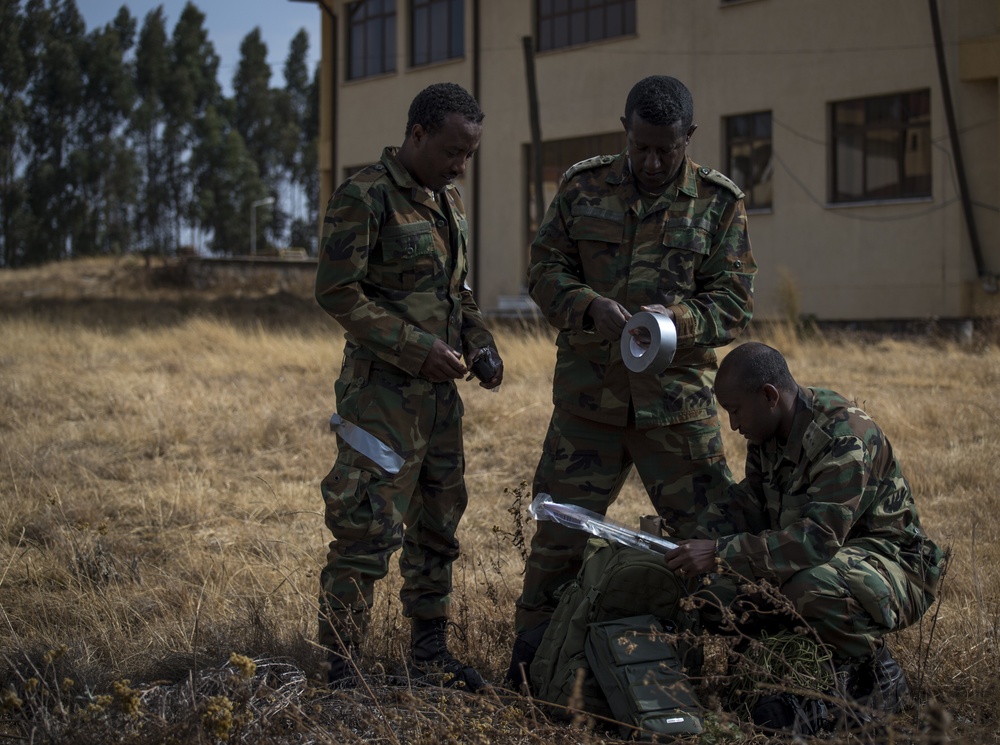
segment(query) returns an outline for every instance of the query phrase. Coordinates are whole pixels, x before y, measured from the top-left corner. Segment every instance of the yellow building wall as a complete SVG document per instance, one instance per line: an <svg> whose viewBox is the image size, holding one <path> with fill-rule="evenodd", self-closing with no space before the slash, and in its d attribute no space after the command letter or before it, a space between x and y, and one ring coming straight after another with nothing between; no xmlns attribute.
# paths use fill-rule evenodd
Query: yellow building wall
<svg viewBox="0 0 1000 745"><path fill-rule="evenodd" d="M694 95L697 130L688 152L696 162L725 171L722 123L725 116L767 110L773 116L773 209L750 214L751 240L759 267L755 301L757 318L779 317L787 312L789 292L798 296L798 311L825 320L966 317L993 305L976 271L958 190L927 3L910 0L837 0L751 0L727 4L716 0L636 0L637 35L536 54L535 61L543 141L618 131L628 89L649 74L670 74L686 83ZM324 117L334 109L328 98L335 95L337 174L323 177L323 204L345 169L375 161L384 145L401 144L409 101L426 84L455 81L476 94L487 116L480 150L461 187L468 205L474 204L473 185L479 183L478 212L469 215L479 240L472 253L477 300L487 312L524 293L527 258L527 167L523 153L531 139L522 37L533 34L534 3L527 0L466 0L465 58L417 69L407 69L408 1L397 0L397 73L345 82L346 3L331 1L339 22L336 41L328 17L323 21ZM919 89L931 90L932 197L920 200L842 205L829 204L829 103ZM997 93L999 3L994 0L949 0L939 3L951 87L985 266L993 273L1000 271L1000 174L1000 104ZM480 22L479 81L474 80L474 21L477 6ZM337 86L329 86L336 58Z"/></svg>

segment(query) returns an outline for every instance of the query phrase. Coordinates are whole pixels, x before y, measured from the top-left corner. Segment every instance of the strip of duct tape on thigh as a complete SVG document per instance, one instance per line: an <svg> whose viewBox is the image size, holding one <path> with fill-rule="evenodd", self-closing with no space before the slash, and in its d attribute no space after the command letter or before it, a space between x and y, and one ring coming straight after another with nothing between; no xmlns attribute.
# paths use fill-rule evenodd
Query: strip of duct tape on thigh
<svg viewBox="0 0 1000 745"><path fill-rule="evenodd" d="M677 339L676 328L672 320L665 314L643 311L633 315L624 328L621 338L621 355L626 366L630 371L640 373L659 374L671 363L676 349ZM645 329L649 336L649 345L645 346L630 332L634 329Z"/></svg>

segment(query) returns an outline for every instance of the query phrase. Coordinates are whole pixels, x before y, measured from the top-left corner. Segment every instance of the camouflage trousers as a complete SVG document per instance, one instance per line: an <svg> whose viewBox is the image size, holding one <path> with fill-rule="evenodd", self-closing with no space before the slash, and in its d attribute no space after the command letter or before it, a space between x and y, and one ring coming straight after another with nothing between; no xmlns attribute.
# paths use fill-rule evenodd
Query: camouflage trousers
<svg viewBox="0 0 1000 745"><path fill-rule="evenodd" d="M746 618L744 631L752 636L756 630L801 627L804 621L815 633L818 641L830 647L835 659L865 659L875 651L881 638L887 633L907 627L920 619L934 600L933 586L917 581L898 564L861 548L848 546L843 548L827 563L799 571L779 587L777 602L766 593L746 592L747 580L723 575L695 591L694 596L704 627L725 633L728 620Z"/></svg>
<svg viewBox="0 0 1000 745"><path fill-rule="evenodd" d="M339 438L336 464L320 485L325 505L325 523L333 536L321 578L319 625L319 641L330 648L338 637L358 643L363 636L373 601L374 583L387 575L390 555L402 547L399 563L403 583L400 593L404 616L423 620L448 616L453 563L460 553L455 531L467 505L461 419L464 410L455 382L434 383L410 376L390 366L365 360L347 360L336 387L339 416L372 434L399 454L405 461L399 472L392 476Z"/></svg>
<svg viewBox="0 0 1000 745"><path fill-rule="evenodd" d="M533 494L549 493L556 502L579 505L603 515L618 495L634 464L657 514L664 518L673 537L688 537L694 531L696 514L712 499L717 499L733 478L724 457L718 414L700 420L641 430L633 426L619 427L588 420L554 409L533 482ZM555 593L564 583L573 579L579 571L588 534L547 521L537 522L526 565L522 593L516 605L515 630L520 635L549 619L557 604Z"/></svg>

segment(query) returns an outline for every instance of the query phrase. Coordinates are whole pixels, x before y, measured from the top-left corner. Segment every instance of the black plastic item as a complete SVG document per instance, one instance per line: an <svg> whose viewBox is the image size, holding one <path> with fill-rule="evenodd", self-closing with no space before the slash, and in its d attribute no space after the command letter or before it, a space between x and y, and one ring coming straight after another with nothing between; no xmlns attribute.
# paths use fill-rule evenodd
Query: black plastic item
<svg viewBox="0 0 1000 745"><path fill-rule="evenodd" d="M471 372L478 379L483 382L487 382L493 379L502 367L502 362L496 350L490 345L479 350L471 365Z"/></svg>

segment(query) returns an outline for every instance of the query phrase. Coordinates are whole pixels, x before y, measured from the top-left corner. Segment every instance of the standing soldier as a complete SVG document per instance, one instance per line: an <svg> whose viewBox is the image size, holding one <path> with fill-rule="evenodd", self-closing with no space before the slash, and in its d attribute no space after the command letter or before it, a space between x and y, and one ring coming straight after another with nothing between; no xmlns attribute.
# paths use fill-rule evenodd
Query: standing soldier
<svg viewBox="0 0 1000 745"><path fill-rule="evenodd" d="M453 658L446 644L453 561L460 555L456 529L467 504L461 422L463 407L455 382L473 369L486 389L502 383L503 366L481 313L466 285L468 232L465 209L454 180L462 175L479 145L484 115L475 99L459 85L431 84L411 101L403 146L385 148L379 162L360 171L337 188L328 206L316 281L317 302L347 330L343 367L335 386L338 413L343 422L336 463L322 483L326 524L333 536L320 584L319 641L329 650L330 684L351 685L358 673L358 650L368 626L375 582L387 574L390 555L401 547L402 614L411 619L410 670L421 676L439 673L443 683L477 690L486 685L477 670ZM376 437L375 448L350 436Z"/></svg>
<svg viewBox="0 0 1000 745"><path fill-rule="evenodd" d="M558 333L553 390L554 409L533 482L533 493L548 492L556 502L575 504L604 514L635 465L655 508L678 538L691 534L694 514L732 478L723 454L720 425L712 388L716 364L714 348L731 343L751 320L752 282L756 268L750 247L742 192L724 175L691 162L685 151L695 130L691 93L678 79L655 75L639 81L628 94L622 123L626 133L626 152L584 160L568 170L532 244L528 291ZM506 681L511 686L524 680L519 665L530 663L555 605L555 591L579 571L586 535L547 521L536 523L515 619L516 640ZM677 350L670 367L660 374L630 372L621 357L619 342L627 321L640 309L667 315L676 326Z"/></svg>

